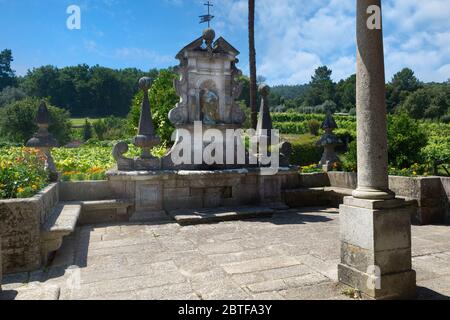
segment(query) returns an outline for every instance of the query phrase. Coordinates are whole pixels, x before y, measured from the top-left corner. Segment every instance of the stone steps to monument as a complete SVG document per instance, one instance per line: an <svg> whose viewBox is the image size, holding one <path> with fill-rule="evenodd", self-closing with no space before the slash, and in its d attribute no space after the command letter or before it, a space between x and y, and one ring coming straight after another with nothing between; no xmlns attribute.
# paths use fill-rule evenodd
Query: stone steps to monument
<svg viewBox="0 0 450 320"><path fill-rule="evenodd" d="M275 213L274 209L268 207L250 206L241 206L239 207L229 207L194 209L181 209L168 211L169 216L173 218L177 223L183 226L189 225L208 224L228 221L270 217Z"/></svg>

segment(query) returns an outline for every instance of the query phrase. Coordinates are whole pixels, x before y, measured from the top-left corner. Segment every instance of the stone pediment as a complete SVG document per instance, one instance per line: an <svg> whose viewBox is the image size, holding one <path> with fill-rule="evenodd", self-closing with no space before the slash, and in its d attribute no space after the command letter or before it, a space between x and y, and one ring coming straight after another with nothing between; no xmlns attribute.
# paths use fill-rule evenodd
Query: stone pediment
<svg viewBox="0 0 450 320"><path fill-rule="evenodd" d="M185 52L199 51L203 51L207 52L208 50L203 36L193 41L180 50L176 56L176 59L181 60L183 57ZM230 54L236 56L241 53L235 48L227 41L223 37L219 37L213 44L213 53L223 53Z"/></svg>
<svg viewBox="0 0 450 320"><path fill-rule="evenodd" d="M232 54L235 56L239 55L241 53L235 48L227 41L222 37L219 37L214 43L214 52L223 52Z"/></svg>
<svg viewBox="0 0 450 320"><path fill-rule="evenodd" d="M181 59L186 51L194 51L203 50L202 46L203 46L204 41L203 37L199 37L199 38L193 41L182 49L179 52L176 56L176 59Z"/></svg>

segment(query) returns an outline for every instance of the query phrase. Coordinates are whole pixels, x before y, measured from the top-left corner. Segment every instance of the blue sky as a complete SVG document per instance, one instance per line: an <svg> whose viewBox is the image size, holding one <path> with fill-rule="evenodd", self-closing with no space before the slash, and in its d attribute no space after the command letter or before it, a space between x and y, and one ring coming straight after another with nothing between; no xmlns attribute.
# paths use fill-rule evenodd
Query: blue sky
<svg viewBox="0 0 450 320"><path fill-rule="evenodd" d="M147 70L154 67L161 68L177 64L174 55L185 45L200 35L204 25L198 24L198 15L205 13L202 0L0 0L0 49L11 48L15 59L13 67L21 76L30 68L51 64L61 67L80 63L95 64L116 68L135 67ZM258 73L266 78L269 84L294 84L308 82L315 68L326 63L334 72L333 77L337 80L355 73L355 0L257 0L257 13L256 32L258 59ZM450 0L383 0L383 8L385 40L386 70L388 79L403 67L411 67L423 81L443 81L450 78ZM215 0L213 12L216 18L213 24L217 34L223 36L241 51L240 66L246 73L248 69L247 31L247 0ZM67 15L66 10L69 5L78 5L81 9L81 30L68 30L66 26Z"/></svg>

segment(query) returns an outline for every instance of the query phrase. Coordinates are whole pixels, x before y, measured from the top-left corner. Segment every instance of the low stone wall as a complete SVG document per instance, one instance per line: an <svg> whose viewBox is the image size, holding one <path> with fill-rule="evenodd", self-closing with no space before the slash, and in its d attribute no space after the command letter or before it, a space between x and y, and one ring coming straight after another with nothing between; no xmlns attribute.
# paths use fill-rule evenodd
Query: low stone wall
<svg viewBox="0 0 450 320"><path fill-rule="evenodd" d="M261 176L259 170L244 170L204 171L180 171L151 173L147 172L109 172L109 182L117 186L113 189L121 198L134 199L136 212L157 212L163 210L214 208L247 205L253 205L263 203L273 203L282 201L281 190L293 188L299 184L299 176L296 170L283 170L273 176ZM123 186L121 191L118 186Z"/></svg>
<svg viewBox="0 0 450 320"><path fill-rule="evenodd" d="M446 216L448 222L448 206L450 191L450 178L430 177L411 177L389 176L389 181L390 189L395 192L397 196L407 200L417 208L416 213L413 217L414 222L420 224L426 224L441 223L445 222ZM324 187L348 189L354 190L357 186L357 173L335 172L328 172L328 175L330 183Z"/></svg>
<svg viewBox="0 0 450 320"><path fill-rule="evenodd" d="M58 195L58 184L52 184L34 197L26 199L20 199L0 200L0 234L2 249L2 265L4 273L9 273L35 270L40 267L41 263L40 236L41 225L52 211L59 200Z"/></svg>
<svg viewBox="0 0 450 320"><path fill-rule="evenodd" d="M445 204L446 209L445 212L445 219L447 224L450 224L450 178L443 178L445 177L441 178L441 179L443 190L443 197Z"/></svg>

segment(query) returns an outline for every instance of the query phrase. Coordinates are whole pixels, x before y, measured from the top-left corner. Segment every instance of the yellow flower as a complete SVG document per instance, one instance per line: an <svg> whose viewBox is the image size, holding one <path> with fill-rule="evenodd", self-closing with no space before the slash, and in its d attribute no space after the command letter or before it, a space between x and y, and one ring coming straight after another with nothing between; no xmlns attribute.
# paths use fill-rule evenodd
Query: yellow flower
<svg viewBox="0 0 450 320"><path fill-rule="evenodd" d="M36 185L32 185L32 189L35 190L37 190L38 187Z"/></svg>
<svg viewBox="0 0 450 320"><path fill-rule="evenodd" d="M19 194L24 192L26 190L22 188L20 186L17 190L17 194L18 192Z"/></svg>
<svg viewBox="0 0 450 320"><path fill-rule="evenodd" d="M417 172L413 171L413 175L417 175Z"/></svg>

